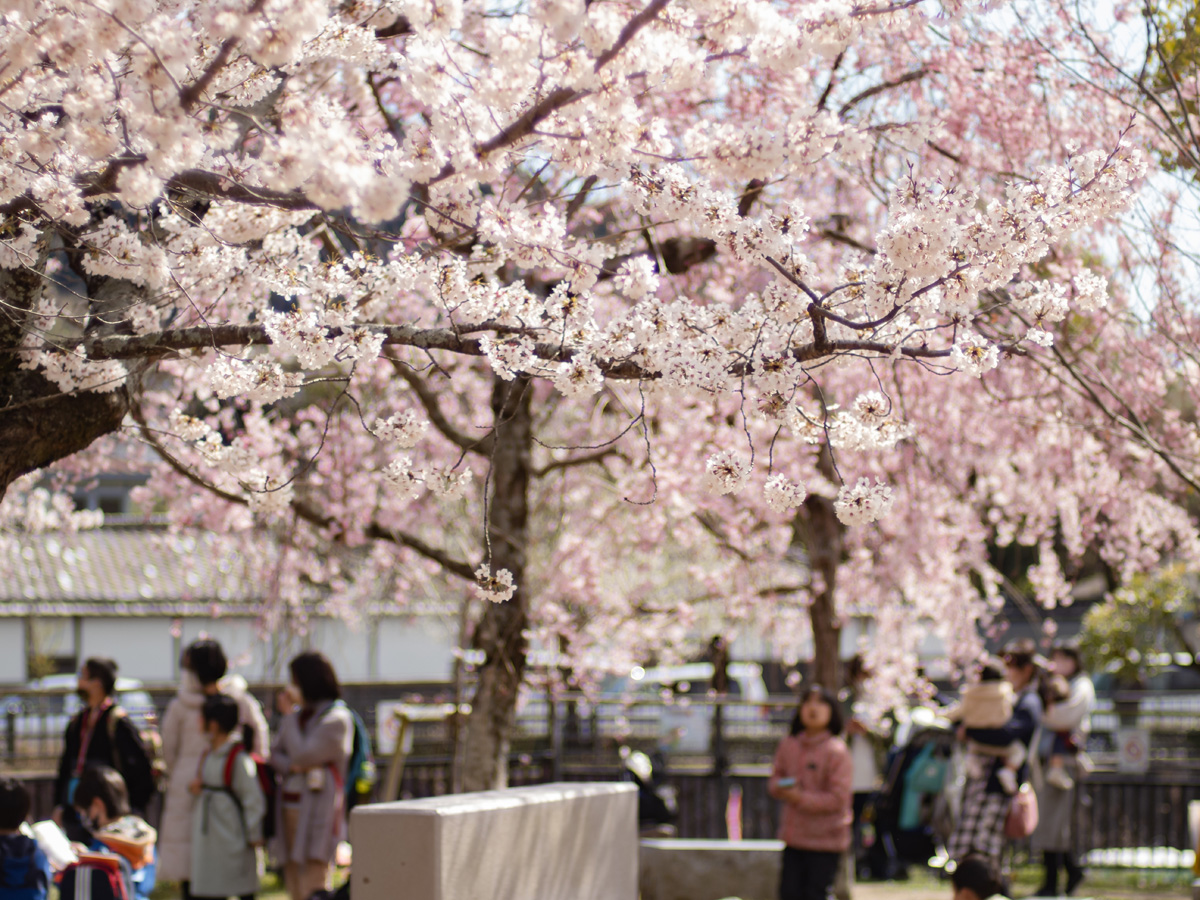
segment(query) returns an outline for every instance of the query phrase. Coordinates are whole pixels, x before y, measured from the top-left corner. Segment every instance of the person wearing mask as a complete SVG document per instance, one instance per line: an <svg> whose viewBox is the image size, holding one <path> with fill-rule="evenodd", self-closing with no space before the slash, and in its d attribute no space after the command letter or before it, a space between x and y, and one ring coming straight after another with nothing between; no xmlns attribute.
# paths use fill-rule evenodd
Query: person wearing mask
<svg viewBox="0 0 1200 900"><path fill-rule="evenodd" d="M1072 829L1075 804L1075 784L1081 773L1080 761L1090 729L1090 716L1096 702L1094 686L1083 666L1077 645L1059 642L1053 649L1050 662L1052 673L1067 680L1067 696L1046 709L1042 719L1042 737L1035 764L1033 783L1038 797L1039 823L1032 837L1032 850L1043 854L1044 878L1038 894L1058 897L1059 872L1066 871L1065 894L1071 896L1083 880L1085 873L1074 855ZM1060 765L1051 769L1048 761L1058 759ZM1041 778L1039 769L1047 773Z"/></svg>
<svg viewBox="0 0 1200 900"><path fill-rule="evenodd" d="M152 762L138 730L125 711L115 704L114 696L118 665L109 658L93 657L85 661L78 674L77 692L85 707L68 722L54 790L56 806L53 817L70 839L85 844L90 842L91 834L80 822L74 811L74 792L84 770L91 762L113 767L123 778L132 810L143 815L156 789Z"/></svg>
<svg viewBox="0 0 1200 900"><path fill-rule="evenodd" d="M836 698L827 689L814 685L804 693L789 734L779 743L767 792L783 803L779 836L785 842L780 887L780 900L831 900L841 855L850 848L853 816L852 765L850 751L838 735L842 732L842 712Z"/></svg>
<svg viewBox="0 0 1200 900"><path fill-rule="evenodd" d="M317 890L328 890L337 844L346 837L345 782L353 744L354 724L352 715L341 699L340 685L330 661L320 652L307 651L294 658L289 665L292 682L299 695L300 707L284 717L271 748L270 762L281 778L280 797L272 855L283 867L284 883L291 900L308 900Z"/></svg>
<svg viewBox="0 0 1200 900"><path fill-rule="evenodd" d="M222 647L215 639L203 638L190 643L181 657L182 680L176 695L168 704L162 726L163 752L168 774L159 838L159 874L162 879L179 882L183 900L189 900L192 869L192 819L195 797L188 789L211 743L201 724L201 710L206 698L219 694L231 697L237 705L240 736L249 739L246 748L264 757L269 746L269 730L261 705L249 691L247 683L240 675L227 674L228 662Z"/></svg>
<svg viewBox="0 0 1200 900"><path fill-rule="evenodd" d="M985 857L998 872L1006 840L1005 825L1012 798L1006 791L998 773L1004 768L1004 758L996 755L980 772L967 774L958 821L946 847L951 859L960 862L973 853ZM1015 694L1012 717L1000 728L960 728L960 737L1001 751L1018 741L1027 750L1041 720L1042 704L1037 689L1036 647L1031 640L1013 641L1002 653L1006 676ZM1018 784L1027 777L1027 766L1022 766L1017 776Z"/></svg>

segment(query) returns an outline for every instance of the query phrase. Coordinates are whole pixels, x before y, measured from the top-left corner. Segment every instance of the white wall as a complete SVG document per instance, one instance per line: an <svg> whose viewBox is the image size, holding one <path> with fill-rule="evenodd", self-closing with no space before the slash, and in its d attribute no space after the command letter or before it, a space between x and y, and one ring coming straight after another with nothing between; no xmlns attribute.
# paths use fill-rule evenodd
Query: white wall
<svg viewBox="0 0 1200 900"><path fill-rule="evenodd" d="M119 675L139 679L148 683L172 683L175 679L175 654L171 618L102 618L84 617L82 624L82 638L79 655L80 662L92 656L108 656L118 663Z"/></svg>
<svg viewBox="0 0 1200 900"><path fill-rule="evenodd" d="M287 678L278 673L286 671L286 659L282 660L284 668L272 671L276 642L271 635L260 635L257 619L250 617L231 617L219 619L189 619L183 620L179 644L180 653L192 642L203 637L212 638L220 643L229 661L229 672L239 674L252 683Z"/></svg>
<svg viewBox="0 0 1200 900"><path fill-rule="evenodd" d="M450 681L454 664L452 652L457 643L455 635L456 625L451 619L432 616L421 616L408 618L382 619L377 624L376 633L378 660L376 677L382 681Z"/></svg>
<svg viewBox="0 0 1200 900"><path fill-rule="evenodd" d="M331 662L340 682L359 682L373 680L374 675L371 671L372 647L375 632L370 621L363 620L351 625L341 620L328 618L314 619L309 622L310 631L308 646L325 654Z"/></svg>
<svg viewBox="0 0 1200 900"><path fill-rule="evenodd" d="M0 618L0 684L23 684L27 679L25 637L25 622L23 618Z"/></svg>

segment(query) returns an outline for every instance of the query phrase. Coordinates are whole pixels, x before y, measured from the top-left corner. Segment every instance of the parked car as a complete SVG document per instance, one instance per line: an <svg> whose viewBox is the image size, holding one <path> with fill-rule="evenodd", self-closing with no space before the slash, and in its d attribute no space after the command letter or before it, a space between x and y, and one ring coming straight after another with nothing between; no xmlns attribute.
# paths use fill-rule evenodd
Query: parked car
<svg viewBox="0 0 1200 900"><path fill-rule="evenodd" d="M710 751L715 705L710 701L713 663L699 662L682 665L632 669L628 675L608 677L602 684L596 707L596 723L601 736L652 738L679 752L703 753ZM736 701L723 707L723 732L727 738L769 738L776 730L765 705L768 693L760 664L753 662L732 662L727 665L728 685L727 700Z"/></svg>

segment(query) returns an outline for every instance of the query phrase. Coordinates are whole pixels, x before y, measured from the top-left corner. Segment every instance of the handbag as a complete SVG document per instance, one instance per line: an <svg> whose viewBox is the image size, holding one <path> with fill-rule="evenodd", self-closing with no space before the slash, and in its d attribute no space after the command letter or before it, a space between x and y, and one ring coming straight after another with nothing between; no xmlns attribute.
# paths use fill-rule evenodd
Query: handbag
<svg viewBox="0 0 1200 900"><path fill-rule="evenodd" d="M1029 784L1025 782L1011 801L1005 823L1005 836L1011 840L1018 840L1030 837L1038 825L1039 813L1036 795Z"/></svg>

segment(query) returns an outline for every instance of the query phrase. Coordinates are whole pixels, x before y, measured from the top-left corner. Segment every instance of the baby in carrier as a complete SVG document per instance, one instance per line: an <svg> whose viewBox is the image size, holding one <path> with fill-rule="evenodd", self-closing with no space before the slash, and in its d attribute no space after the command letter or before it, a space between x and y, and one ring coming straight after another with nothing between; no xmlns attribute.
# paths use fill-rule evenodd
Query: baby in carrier
<svg viewBox="0 0 1200 900"><path fill-rule="evenodd" d="M999 666L989 662L982 666L978 681L965 687L959 703L947 708L943 714L952 721L960 723L969 729L987 729L1004 727L1012 717L1015 699L1012 686L1005 678ZM1015 794L1018 787L1017 774L1026 757L1026 749L1020 741L1014 741L1004 747L967 740L966 771L969 778L976 779L984 777L995 758L1003 758L1003 765L996 773L997 779L1006 793Z"/></svg>

